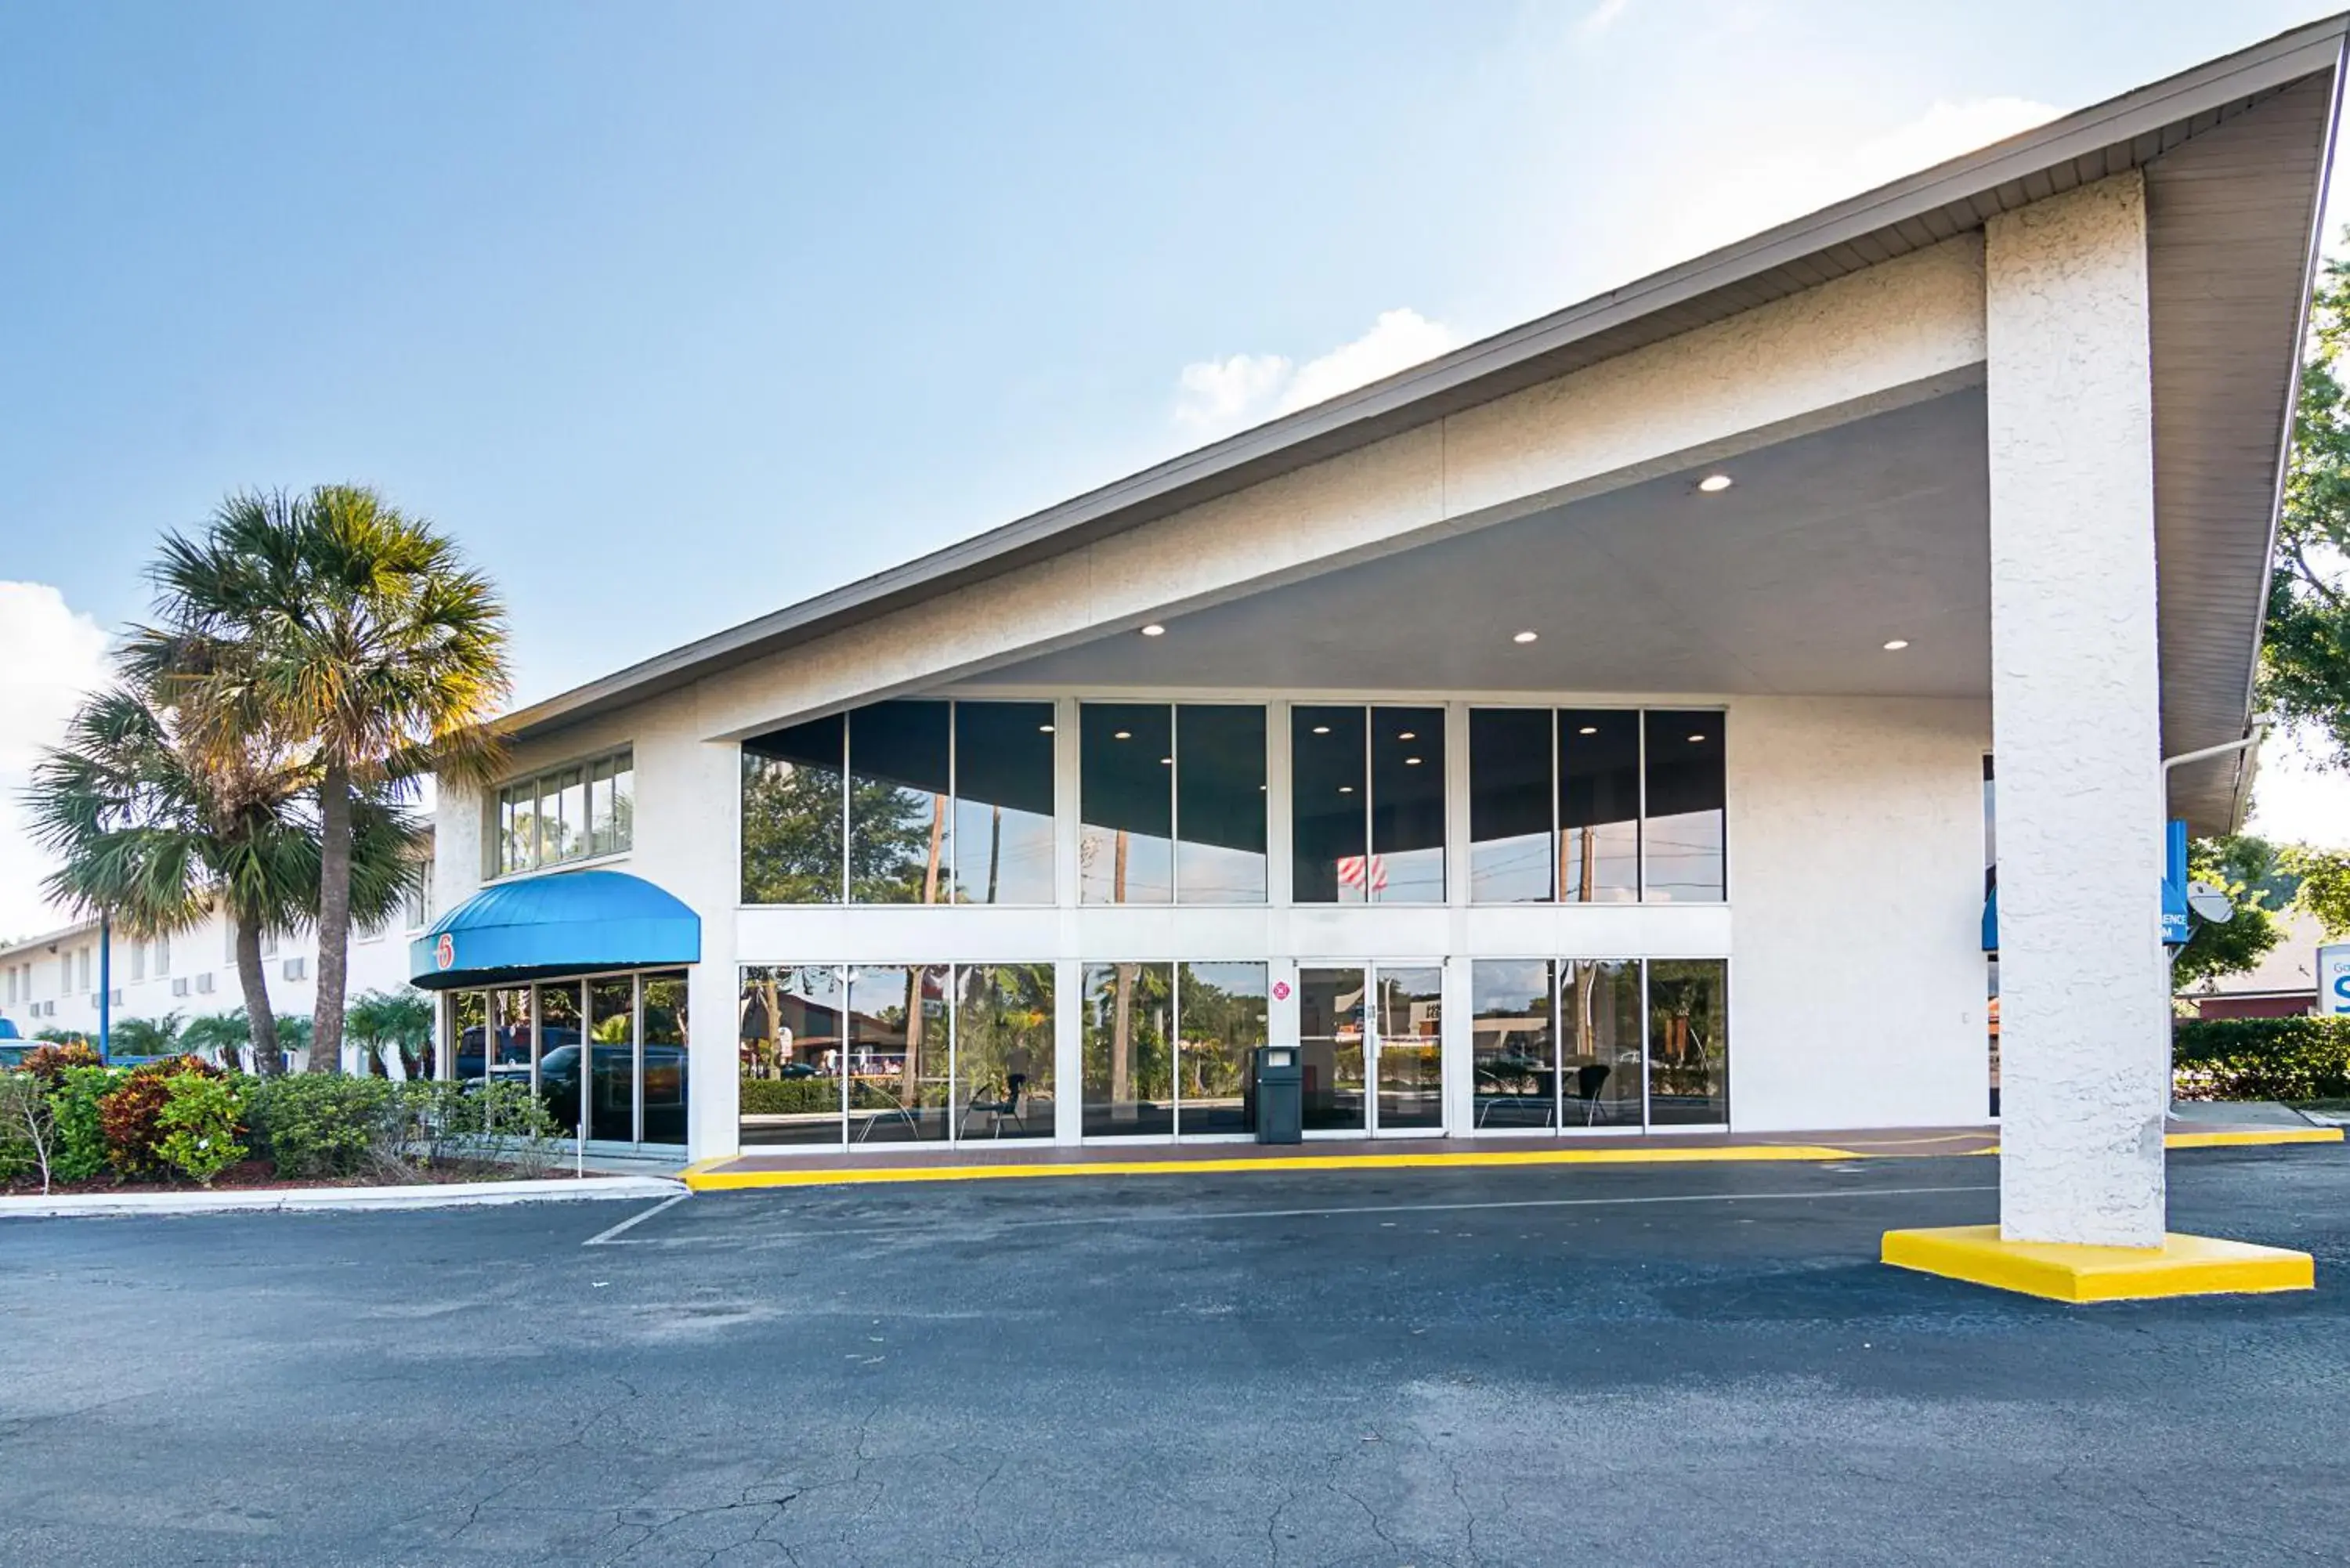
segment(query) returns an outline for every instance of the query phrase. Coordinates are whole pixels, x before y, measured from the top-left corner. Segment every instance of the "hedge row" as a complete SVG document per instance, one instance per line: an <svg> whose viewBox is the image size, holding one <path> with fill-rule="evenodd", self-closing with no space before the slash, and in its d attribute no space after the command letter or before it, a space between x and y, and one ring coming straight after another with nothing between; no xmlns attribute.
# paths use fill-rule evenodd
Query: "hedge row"
<svg viewBox="0 0 2350 1568"><path fill-rule="evenodd" d="M2291 1101L2350 1097L2350 1017L2303 1016L2180 1022L2175 1028L2173 1043L2174 1093L2182 1099Z"/></svg>

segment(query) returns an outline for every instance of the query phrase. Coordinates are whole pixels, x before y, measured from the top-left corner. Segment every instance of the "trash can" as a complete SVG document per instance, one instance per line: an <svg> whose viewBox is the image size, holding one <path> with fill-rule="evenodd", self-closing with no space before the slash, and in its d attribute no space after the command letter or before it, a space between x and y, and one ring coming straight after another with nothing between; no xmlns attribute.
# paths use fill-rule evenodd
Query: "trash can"
<svg viewBox="0 0 2350 1568"><path fill-rule="evenodd" d="M1302 1142L1302 1105L1303 1074L1299 1050L1294 1045L1263 1045L1254 1049L1254 1116L1256 1142L1266 1144L1295 1144Z"/></svg>

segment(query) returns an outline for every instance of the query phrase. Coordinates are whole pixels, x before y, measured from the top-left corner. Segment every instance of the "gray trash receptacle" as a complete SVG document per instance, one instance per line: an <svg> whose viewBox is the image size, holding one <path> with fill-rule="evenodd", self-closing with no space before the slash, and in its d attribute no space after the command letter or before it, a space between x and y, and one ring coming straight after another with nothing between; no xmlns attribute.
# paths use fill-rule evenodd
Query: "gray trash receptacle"
<svg viewBox="0 0 2350 1568"><path fill-rule="evenodd" d="M1295 1144L1302 1142L1302 1103L1303 1074L1299 1050L1294 1045L1265 1045L1255 1048L1253 1069L1255 1140L1266 1144Z"/></svg>

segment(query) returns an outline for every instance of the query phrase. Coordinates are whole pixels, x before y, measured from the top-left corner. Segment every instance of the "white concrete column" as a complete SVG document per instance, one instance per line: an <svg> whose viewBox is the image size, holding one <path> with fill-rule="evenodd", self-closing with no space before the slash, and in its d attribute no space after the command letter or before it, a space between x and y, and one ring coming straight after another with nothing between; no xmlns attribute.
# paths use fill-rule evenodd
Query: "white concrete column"
<svg viewBox="0 0 2350 1568"><path fill-rule="evenodd" d="M1987 226L1986 323L1994 755L1998 792L2002 1083L2002 1230L2006 1240L2154 1247L2164 1236L2164 1121L2168 1102L2168 985L2158 926L2166 798L2161 777L2146 211L2142 177L2135 171L1994 217Z"/></svg>

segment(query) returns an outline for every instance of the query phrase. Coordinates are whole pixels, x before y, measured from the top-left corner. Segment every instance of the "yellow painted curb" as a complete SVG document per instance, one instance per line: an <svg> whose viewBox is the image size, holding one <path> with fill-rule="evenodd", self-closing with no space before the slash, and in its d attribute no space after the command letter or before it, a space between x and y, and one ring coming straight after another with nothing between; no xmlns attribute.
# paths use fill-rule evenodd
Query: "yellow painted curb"
<svg viewBox="0 0 2350 1568"><path fill-rule="evenodd" d="M2296 1144L2338 1143L2344 1141L2344 1129L2338 1127L2311 1127L2303 1128L2281 1128L2172 1133L2166 1135L2166 1147L2175 1148Z"/></svg>
<svg viewBox="0 0 2350 1568"><path fill-rule="evenodd" d="M2072 1303L2219 1293L2263 1293L2314 1289L2314 1261L2308 1253L2178 1233L2167 1234L2162 1247L2147 1249L2006 1241L1996 1225L1893 1231L1883 1235L1881 1257L1886 1264Z"/></svg>
<svg viewBox="0 0 2350 1568"><path fill-rule="evenodd" d="M681 1174L690 1189L703 1191L852 1184L1263 1171L1676 1163L1825 1161L1859 1158L1848 1150L1811 1145L1755 1146L1674 1148L1590 1149L1110 1160L1058 1164L926 1164L888 1167L736 1171L709 1170L707 1161Z"/></svg>

